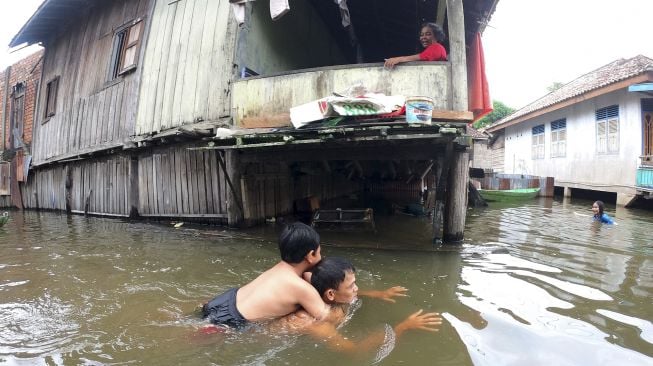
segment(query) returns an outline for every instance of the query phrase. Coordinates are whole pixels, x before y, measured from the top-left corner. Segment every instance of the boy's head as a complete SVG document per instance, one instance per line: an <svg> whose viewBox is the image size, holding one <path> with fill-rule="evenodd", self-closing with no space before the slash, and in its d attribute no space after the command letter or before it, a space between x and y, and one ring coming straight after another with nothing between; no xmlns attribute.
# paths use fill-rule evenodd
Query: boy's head
<svg viewBox="0 0 653 366"><path fill-rule="evenodd" d="M282 260L288 263L293 264L301 263L304 259L308 259L310 264L314 265L321 260L320 249L320 238L318 233L311 227L300 222L296 222L285 226L280 235L279 240L279 247Z"/></svg>
<svg viewBox="0 0 653 366"><path fill-rule="evenodd" d="M335 257L326 257L315 266L312 271L311 282L326 303L350 303L356 298L357 294L358 288L355 282L355 269L351 262L343 258Z"/></svg>

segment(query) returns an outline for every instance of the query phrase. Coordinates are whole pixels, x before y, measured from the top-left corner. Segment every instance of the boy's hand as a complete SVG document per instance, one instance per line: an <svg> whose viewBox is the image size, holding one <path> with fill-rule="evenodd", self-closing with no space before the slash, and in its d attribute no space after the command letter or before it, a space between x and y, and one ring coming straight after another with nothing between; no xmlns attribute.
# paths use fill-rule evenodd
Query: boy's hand
<svg viewBox="0 0 653 366"><path fill-rule="evenodd" d="M383 300L389 302L394 303L396 302L395 297L405 297L409 296L405 293L409 290L408 289L402 286L395 286L379 292L381 296L379 298Z"/></svg>
<svg viewBox="0 0 653 366"><path fill-rule="evenodd" d="M442 319L439 313L421 313L424 311L420 309L420 310L412 314L399 324L395 328L395 332L399 334L406 330L413 329L419 329L432 332L436 332L439 331L438 326L442 324Z"/></svg>
<svg viewBox="0 0 653 366"><path fill-rule="evenodd" d="M409 290L401 286L396 286L383 290L359 290L358 295L363 296L381 299L387 302L396 303L395 297L404 297L409 296L405 293Z"/></svg>

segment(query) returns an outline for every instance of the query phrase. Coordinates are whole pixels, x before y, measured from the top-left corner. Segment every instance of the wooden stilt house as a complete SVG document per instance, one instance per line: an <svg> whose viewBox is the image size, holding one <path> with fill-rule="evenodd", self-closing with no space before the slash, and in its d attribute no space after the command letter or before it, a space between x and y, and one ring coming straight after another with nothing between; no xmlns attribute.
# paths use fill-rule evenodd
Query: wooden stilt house
<svg viewBox="0 0 653 366"><path fill-rule="evenodd" d="M235 4L225 0L122 0L99 2L84 0L46 0L10 44L41 43L46 49L39 91L30 176L23 193L25 207L65 210L70 212L122 216L188 218L223 222L232 225L252 224L296 211L303 200L316 198L324 208L341 197L357 193L407 201L419 199L423 188L432 189L435 209L434 238L461 240L465 223L469 137L464 132L476 109L467 96L478 89L467 85L477 79L478 57L468 58L498 0L433 0L406 2L371 0L334 2L317 0L282 2L264 0ZM358 83L387 95L426 96L434 99L433 124L410 127L402 117L319 122L297 129L290 123L289 108L325 97ZM383 58L417 53L420 24L426 21L438 22L446 32L449 61L404 63L391 71L383 68Z"/></svg>

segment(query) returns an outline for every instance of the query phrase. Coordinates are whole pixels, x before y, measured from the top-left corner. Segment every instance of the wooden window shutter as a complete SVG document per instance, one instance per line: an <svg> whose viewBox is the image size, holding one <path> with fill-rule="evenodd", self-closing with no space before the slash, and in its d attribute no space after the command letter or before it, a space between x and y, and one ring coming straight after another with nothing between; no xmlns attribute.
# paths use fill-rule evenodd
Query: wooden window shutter
<svg viewBox="0 0 653 366"><path fill-rule="evenodd" d="M45 114L44 118L48 118L55 115L56 109L57 96L58 88L58 84L59 78L57 77L48 83L46 89L46 97Z"/></svg>
<svg viewBox="0 0 653 366"><path fill-rule="evenodd" d="M608 121L608 129L607 133L608 145L608 151L613 152L619 152L619 119L613 119Z"/></svg>
<svg viewBox="0 0 653 366"><path fill-rule="evenodd" d="M119 75L136 68L138 60L138 52L143 31L143 20L138 20L126 30L123 42L123 46L121 52L119 70Z"/></svg>
<svg viewBox="0 0 653 366"><path fill-rule="evenodd" d="M597 152L601 153L605 153L606 151L607 146L606 131L606 121L600 121L598 122L597 123Z"/></svg>

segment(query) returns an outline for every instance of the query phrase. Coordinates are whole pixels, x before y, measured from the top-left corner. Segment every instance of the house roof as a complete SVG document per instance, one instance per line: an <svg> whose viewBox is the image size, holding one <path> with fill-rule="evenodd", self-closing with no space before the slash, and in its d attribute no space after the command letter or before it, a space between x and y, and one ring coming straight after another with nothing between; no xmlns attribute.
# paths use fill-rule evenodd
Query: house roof
<svg viewBox="0 0 653 366"><path fill-rule="evenodd" d="M417 45L417 35L420 22L414 21L418 19L427 20L431 17L424 18L424 14L431 14L435 17L437 8L441 8L440 3L444 4L443 0L422 1L418 7L400 6L390 0L361 0L348 4L349 10L357 28L357 37L362 38L360 42L371 44L379 42L378 28L383 28L384 44L408 45L410 51L412 47ZM45 42L51 37L59 35L67 26L83 16L92 7L102 2L95 0L45 0L42 4L10 42L10 47L15 47L24 43L31 44ZM466 35L469 42L476 33L483 31L494 11L499 0L463 0L464 6ZM342 32L341 18L338 6L333 3L320 0L311 0L318 11L326 20L327 25L348 45L350 41L346 32ZM372 54L370 60L381 61L387 54L376 57ZM371 29L372 33L366 36L365 29ZM374 18L368 15L373 8Z"/></svg>
<svg viewBox="0 0 653 366"><path fill-rule="evenodd" d="M487 139L489 138L487 134L482 131L478 130L474 128L470 125L466 125L466 134L470 136L474 139Z"/></svg>
<svg viewBox="0 0 653 366"><path fill-rule="evenodd" d="M73 21L83 16L86 12L95 2L90 0L45 0L27 22L23 26L18 33L14 36L9 45L11 47L15 47L25 43L29 45L42 42L57 34Z"/></svg>
<svg viewBox="0 0 653 366"><path fill-rule="evenodd" d="M628 86L620 84L627 81L630 85L641 82L653 80L653 59L641 55L628 59L619 59L586 74L572 81L558 89L546 95L498 121L485 129L490 133L524 121L541 114L564 107L597 95L615 90L614 87L624 88Z"/></svg>

